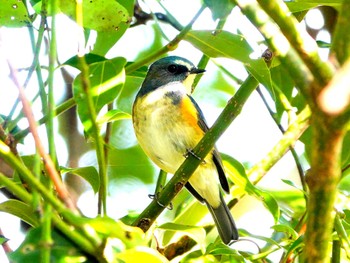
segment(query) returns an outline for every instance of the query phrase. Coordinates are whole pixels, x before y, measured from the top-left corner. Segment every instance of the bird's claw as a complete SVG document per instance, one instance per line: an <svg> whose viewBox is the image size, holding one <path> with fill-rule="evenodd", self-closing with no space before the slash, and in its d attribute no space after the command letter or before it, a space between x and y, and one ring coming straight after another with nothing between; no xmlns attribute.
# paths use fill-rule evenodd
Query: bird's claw
<svg viewBox="0 0 350 263"><path fill-rule="evenodd" d="M194 157L202 162L202 164L206 164L206 161L194 153L192 149L186 149L186 151L184 155L182 155L186 158L188 158L188 157L190 154Z"/></svg>
<svg viewBox="0 0 350 263"><path fill-rule="evenodd" d="M173 205L171 201L168 206L161 203L158 198L158 193L155 194L150 194L147 196L151 199L155 199L158 205L164 208L167 208L169 210L173 210Z"/></svg>

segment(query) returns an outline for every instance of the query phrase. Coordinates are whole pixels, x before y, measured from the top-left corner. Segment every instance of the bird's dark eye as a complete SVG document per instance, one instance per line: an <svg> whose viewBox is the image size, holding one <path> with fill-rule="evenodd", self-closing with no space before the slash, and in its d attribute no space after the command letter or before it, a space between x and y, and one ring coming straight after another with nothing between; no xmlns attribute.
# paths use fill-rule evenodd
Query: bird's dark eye
<svg viewBox="0 0 350 263"><path fill-rule="evenodd" d="M169 65L167 69L170 73L176 73L178 70L178 66L174 64L170 65Z"/></svg>

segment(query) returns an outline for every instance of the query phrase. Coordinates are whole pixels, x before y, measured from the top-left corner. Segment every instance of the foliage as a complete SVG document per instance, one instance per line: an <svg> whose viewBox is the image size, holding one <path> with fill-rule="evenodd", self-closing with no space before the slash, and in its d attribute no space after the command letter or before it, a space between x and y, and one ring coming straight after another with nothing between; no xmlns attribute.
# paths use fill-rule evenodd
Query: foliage
<svg viewBox="0 0 350 263"><path fill-rule="evenodd" d="M350 260L349 149L350 89L348 85L350 73L349 15L350 5L347 1L298 0L221 1L209 0L201 1L201 8L184 27L161 1L157 5L163 12L145 12L146 7L131 0L53 1L18 1L0 0L0 26L11 28L27 28L31 36L33 52L32 65L24 70L27 79L23 85L9 57L10 78L21 94L10 113L1 116L0 137L0 187L9 198L0 204L0 211L16 216L30 226L21 245L7 257L13 262L149 262L322 262ZM166 185L164 174L160 174L156 189L160 191L148 206L135 213L131 200L137 190L134 185L149 189L148 184L154 185L154 175L158 173L137 144L133 135L130 120L133 99L145 76L150 63L187 43L201 56L198 66L214 73L211 80L196 79L198 86L194 94L213 105L224 109L204 138L193 150L196 156L204 157L228 128L236 123L247 100L257 91L269 114L269 119L281 134L274 146L256 163L241 161L230 154L221 154L232 189L226 199L239 226L240 240L228 246L221 242L211 221L206 220L208 211L184 191L178 193L173 190L179 181L186 181L201 161L190 156ZM60 51L56 44L57 17L63 14L77 23L81 37L77 54L62 63L57 59ZM322 6L324 14L331 9L339 18L330 30L330 43L316 42L299 23L307 13ZM92 219L82 215L72 197L82 184L98 195L97 214ZM271 220L270 230L263 235L258 231L260 218L256 218L254 227L240 227L239 209L251 212L259 206ZM131 43L121 47L122 40L139 28L152 33L154 37L148 47L144 42L141 50L131 50L136 61L129 61L123 52L130 51ZM260 184L287 153L291 153L294 165L298 170L292 179L283 177L289 168L283 167L274 185L268 187ZM58 146L54 140L57 135L54 120L58 120L60 132L66 140L70 161L62 164L57 157ZM67 97L56 107L54 97L55 80L59 72L64 76L69 88ZM249 27L255 26L264 40L253 39L240 22L235 29L230 22L237 16L249 18ZM35 98L29 101L23 89L31 82L35 73L38 81ZM35 143L35 152L28 156L22 154L17 143L29 148L25 139L33 135ZM80 158L87 149L95 155L94 161L85 166L72 161ZM215 21L216 26L203 29L192 29L199 17ZM111 194L127 186L128 200L112 201ZM44 115L37 123L46 127L47 142L37 133L36 110ZM81 179L77 185L69 185L69 191L61 178L68 180L74 175ZM111 216L110 209L117 210L127 205L127 216ZM44 46L43 39L48 43L48 65L40 55ZM330 51L329 61L320 60L319 51ZM75 123L76 113L84 133L82 140ZM116 45L120 50L119 55L111 58L107 55ZM24 119L29 121L29 128L20 130L18 123ZM164 218L158 217L172 202L173 210L167 211ZM270 48L257 57L257 47ZM1 243L6 243L11 236L1 237ZM29 104L35 105L40 98L40 110ZM93 49L88 46L95 35ZM19 103L22 110L19 114L16 110ZM49 155L43 147L48 144ZM232 136L230 130L223 135ZM237 74L239 67L244 74Z"/></svg>

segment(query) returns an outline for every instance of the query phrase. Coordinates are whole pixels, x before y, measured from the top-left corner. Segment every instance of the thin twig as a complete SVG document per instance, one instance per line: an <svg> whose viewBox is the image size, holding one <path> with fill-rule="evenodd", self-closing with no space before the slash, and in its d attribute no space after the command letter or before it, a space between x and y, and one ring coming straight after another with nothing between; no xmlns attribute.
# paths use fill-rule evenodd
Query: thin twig
<svg viewBox="0 0 350 263"><path fill-rule="evenodd" d="M17 76L17 71L8 60L8 65L10 69L10 74L13 81L19 91L19 96L22 102L23 106L23 110L28 120L30 130L34 139L37 148L39 153L43 160L47 172L54 184L57 192L62 201L66 204L67 207L73 210L77 210L74 205L70 198L67 190L62 182L60 177L49 155L45 151L45 149L42 143L39 135L34 117L29 102L26 97L25 92L23 88L19 82Z"/></svg>
<svg viewBox="0 0 350 263"><path fill-rule="evenodd" d="M292 155L296 164L299 176L304 192L306 192L307 186L306 184L304 171L301 164L298 156L293 146L291 146L290 149ZM274 121L277 126L283 135L285 133L285 129L283 127L278 121L275 115L275 113L271 108L268 103L265 97L260 88L259 86L257 89L257 91L261 98L271 117ZM304 197L307 198L307 197L304 193Z"/></svg>

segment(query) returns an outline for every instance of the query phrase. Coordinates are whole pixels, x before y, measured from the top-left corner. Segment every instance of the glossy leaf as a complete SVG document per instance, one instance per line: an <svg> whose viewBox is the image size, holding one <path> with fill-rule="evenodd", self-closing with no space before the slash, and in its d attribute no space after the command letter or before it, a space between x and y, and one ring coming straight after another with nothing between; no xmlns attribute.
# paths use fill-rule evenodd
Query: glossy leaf
<svg viewBox="0 0 350 263"><path fill-rule="evenodd" d="M304 246L304 235L302 235L292 243L289 247L286 253L287 255L291 255L290 254L295 252L296 251L301 250Z"/></svg>
<svg viewBox="0 0 350 263"><path fill-rule="evenodd" d="M54 262L91 263L96 261L91 259L76 247L73 242L56 230L51 230L52 239L53 243L50 248L50 262ZM44 247L41 242L41 228L32 228L26 235L26 237L22 244L13 252L9 254L9 258L12 263L33 262L41 262L41 251Z"/></svg>
<svg viewBox="0 0 350 263"><path fill-rule="evenodd" d="M0 3L1 6L0 11L0 26L13 27L22 27L26 26L30 23L31 23L26 7L22 1L14 0L1 0Z"/></svg>
<svg viewBox="0 0 350 263"><path fill-rule="evenodd" d="M215 255L224 255L229 256L230 260L230 262L244 262L244 260L243 256L239 254L237 250L233 249L230 247L224 244L220 241L219 242L215 242L208 245L206 253L208 254Z"/></svg>
<svg viewBox="0 0 350 263"><path fill-rule="evenodd" d="M293 212L292 216L295 217L301 216L305 211L306 205L304 193L299 189L295 190L274 191L270 190L269 192L274 198L278 203L281 209L288 213Z"/></svg>
<svg viewBox="0 0 350 263"><path fill-rule="evenodd" d="M286 109L283 100L279 94L274 88L275 87L277 87L279 91L283 93L284 96L288 101L291 105L292 99L292 93L295 86L295 84L293 80L289 75L285 68L281 65L276 66L270 69L271 75L272 81L273 79L273 88L266 86L272 98L275 102L275 105L277 112L276 111L278 121L279 120L281 120L282 116ZM305 108L301 105L300 106L301 108Z"/></svg>
<svg viewBox="0 0 350 263"><path fill-rule="evenodd" d="M95 42L93 48L92 53L97 54L103 56L107 54L107 53L124 34L129 27L131 23L120 23L118 27L115 28L115 30L103 31L97 31L96 41ZM119 0L115 2L117 2L123 6L127 11L129 13L129 17L132 17L134 10L134 0Z"/></svg>
<svg viewBox="0 0 350 263"><path fill-rule="evenodd" d="M0 236L0 245L1 245L7 242L8 241L10 240L5 237L1 235Z"/></svg>
<svg viewBox="0 0 350 263"><path fill-rule="evenodd" d="M252 52L252 50L245 38L241 35L237 35L226 31L221 31L216 33L212 31L206 30L192 30L186 35L184 39L189 42L208 56L215 58L219 57L230 58L238 60L242 62L250 62L249 56Z"/></svg>
<svg viewBox="0 0 350 263"><path fill-rule="evenodd" d="M213 0L204 0L204 4L211 10L213 20L226 18L231 12L233 7L235 6L233 2L228 0L219 0L221 1Z"/></svg>
<svg viewBox="0 0 350 263"><path fill-rule="evenodd" d="M342 156L341 163L342 161L342 166L345 167L350 164L350 131L348 131L344 138L343 142L342 151Z"/></svg>
<svg viewBox="0 0 350 263"><path fill-rule="evenodd" d="M184 234L189 236L190 237L203 247L206 234L206 233L203 227L201 227L190 225L178 224L170 223L166 223L162 225L158 227L158 228L163 230L177 232L181 232Z"/></svg>
<svg viewBox="0 0 350 263"><path fill-rule="evenodd" d="M309 10L317 7L321 5L327 6L331 6L335 8L339 8L341 5L343 1L344 0L298 0L296 1L286 1L286 4L291 12L297 12Z"/></svg>
<svg viewBox="0 0 350 263"><path fill-rule="evenodd" d="M69 173L77 175L85 179L91 186L95 193L97 193L99 189L100 185L100 178L97 171L95 167L91 166L87 166L89 167L70 168L61 167L61 172L62 174Z"/></svg>
<svg viewBox="0 0 350 263"><path fill-rule="evenodd" d="M146 247L136 247L136 248L128 250L122 252L117 254L116 257L117 262L144 262L161 263L165 263L169 262L167 259L156 250Z"/></svg>
<svg viewBox="0 0 350 263"><path fill-rule="evenodd" d="M137 227L133 227L126 225L120 221L116 221L111 218L107 217L99 217L91 219L82 219L83 227L88 230L91 226L102 238L117 238L123 243L122 248L127 248L127 249L142 245L146 245L148 240L144 238L144 234L142 230Z"/></svg>
<svg viewBox="0 0 350 263"><path fill-rule="evenodd" d="M269 87L267 88L272 89L272 82L270 70L267 65L265 61L262 59L258 59L256 60L252 60L247 63L245 63L245 66L246 68L253 77L266 87Z"/></svg>
<svg viewBox="0 0 350 263"><path fill-rule="evenodd" d="M199 250L195 250L188 254L183 258L181 262L197 263L217 263L221 262L213 255L209 254L204 254Z"/></svg>
<svg viewBox="0 0 350 263"><path fill-rule="evenodd" d="M91 29L98 31L117 31L121 24L128 24L131 20L130 14L125 7L116 1L112 0L92 0L88 1L82 1L83 9L83 27ZM76 1L72 0L60 0L59 3L59 7L62 12L74 20L76 16Z"/></svg>
<svg viewBox="0 0 350 263"><path fill-rule="evenodd" d="M274 245L278 247L282 247L281 246L278 242L273 239L272 238L259 235L256 235L244 229L242 229L241 228L240 233L242 237L247 237L245 236L252 238L258 239L267 242L269 244Z"/></svg>
<svg viewBox="0 0 350 263"><path fill-rule="evenodd" d="M131 119L131 115L127 113L117 109L116 109L108 111L106 114L102 115L104 116L99 117L97 121L99 123L97 124L102 124L119 120L126 119Z"/></svg>
<svg viewBox="0 0 350 263"><path fill-rule="evenodd" d="M121 90L125 81L125 77L124 66L127 61L123 58L118 57L113 59L96 63L89 65L90 81L91 90L89 91L93 99L96 112L97 113L107 104L112 102L117 97ZM75 79L73 85L73 94L78 107L78 114L84 126L85 132L89 135L91 127L91 121L89 117L89 110L86 98L83 90L80 73Z"/></svg>
<svg viewBox="0 0 350 263"><path fill-rule="evenodd" d="M121 92L116 101L116 107L121 110L123 111L131 114L131 111L134 100L139 89L146 75L148 67L144 66L135 71L134 71L130 74L126 75L126 79L124 87Z"/></svg>
<svg viewBox="0 0 350 263"><path fill-rule="evenodd" d="M25 222L32 226L37 226L39 222L38 218L35 212L32 207L27 204L23 202L18 200L11 199L4 202L0 203L0 210L1 212L5 212L13 215L19 218Z"/></svg>
<svg viewBox="0 0 350 263"><path fill-rule="evenodd" d="M271 227L273 229L278 232L282 232L286 234L288 238L290 238L294 239L294 240L298 238L298 233L292 228L285 224L284 225L280 224L279 225L275 225Z"/></svg>
<svg viewBox="0 0 350 263"><path fill-rule="evenodd" d="M349 198L350 196L350 181L349 170L348 168L346 172L342 177L342 178L339 183L338 188L343 194L348 196Z"/></svg>
<svg viewBox="0 0 350 263"><path fill-rule="evenodd" d="M88 65L99 62L102 62L107 60L105 57L97 55L92 53L89 53L84 55L85 61ZM68 65L78 69L81 70L81 68L78 56L73 56L65 62L64 61L63 65Z"/></svg>

